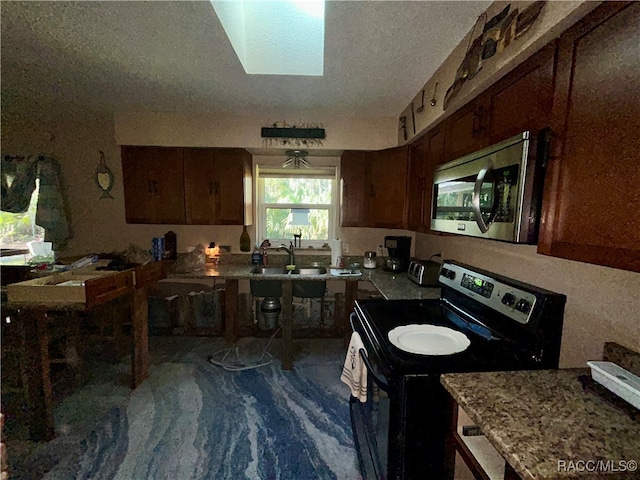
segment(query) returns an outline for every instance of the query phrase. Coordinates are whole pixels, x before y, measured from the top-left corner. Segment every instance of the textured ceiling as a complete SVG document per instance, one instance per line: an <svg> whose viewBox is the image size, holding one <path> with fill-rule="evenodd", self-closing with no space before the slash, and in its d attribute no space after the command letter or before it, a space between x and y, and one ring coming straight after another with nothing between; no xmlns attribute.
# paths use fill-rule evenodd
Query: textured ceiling
<svg viewBox="0 0 640 480"><path fill-rule="evenodd" d="M288 112L320 111L335 115L395 116L399 114L473 25L477 17L492 2L434 1L328 1L326 7L325 73L323 77L258 76L245 74L209 2L171 1L85 2L25 2L1 1L1 75L3 107L10 107L27 100L40 103L72 103L95 109L114 111L158 111L235 113L243 115Z"/></svg>

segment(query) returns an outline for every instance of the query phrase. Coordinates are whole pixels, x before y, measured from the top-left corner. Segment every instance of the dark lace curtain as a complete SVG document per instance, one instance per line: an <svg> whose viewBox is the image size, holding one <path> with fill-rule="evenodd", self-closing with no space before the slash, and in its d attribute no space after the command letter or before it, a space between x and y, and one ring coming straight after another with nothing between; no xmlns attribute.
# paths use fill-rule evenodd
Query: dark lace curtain
<svg viewBox="0 0 640 480"><path fill-rule="evenodd" d="M1 210L13 213L23 213L27 211L36 183L36 179L39 179L39 191L35 223L45 229L45 240L53 243L54 249L63 245L70 239L70 229L63 194L60 169L56 159L40 155L27 157L13 156L3 156L1 167Z"/></svg>

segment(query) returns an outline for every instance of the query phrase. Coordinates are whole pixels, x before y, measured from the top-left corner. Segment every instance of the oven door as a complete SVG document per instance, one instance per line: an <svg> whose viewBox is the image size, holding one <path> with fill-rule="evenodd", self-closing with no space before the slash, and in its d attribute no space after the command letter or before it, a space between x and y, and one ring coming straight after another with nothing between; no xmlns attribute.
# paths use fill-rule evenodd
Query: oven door
<svg viewBox="0 0 640 480"><path fill-rule="evenodd" d="M389 423L390 404L388 394L388 385L385 379L379 375L374 362L369 359L361 349L360 354L368 369L367 398L366 402L362 402L352 396L350 400L350 411L353 433L359 459L361 472L365 480L380 480L387 479Z"/></svg>

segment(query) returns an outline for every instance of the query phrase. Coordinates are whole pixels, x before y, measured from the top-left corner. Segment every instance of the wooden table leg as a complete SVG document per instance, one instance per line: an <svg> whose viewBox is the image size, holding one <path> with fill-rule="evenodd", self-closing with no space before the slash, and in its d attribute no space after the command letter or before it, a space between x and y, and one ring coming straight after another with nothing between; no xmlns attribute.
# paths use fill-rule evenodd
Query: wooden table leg
<svg viewBox="0 0 640 480"><path fill-rule="evenodd" d="M146 285L135 289L133 293L132 332L133 339L132 358L131 381L131 387L135 389L139 384L147 378L149 365L149 348L148 325L148 294Z"/></svg>
<svg viewBox="0 0 640 480"><path fill-rule="evenodd" d="M283 349L282 368L285 370L291 370L293 367L293 350L292 333L293 315L292 292L292 281L283 281L282 284L283 293L282 302L282 327Z"/></svg>
<svg viewBox="0 0 640 480"><path fill-rule="evenodd" d="M235 343L237 340L237 329L238 307L239 296L238 293L238 280L227 280L225 283L225 339L226 343L231 344Z"/></svg>
<svg viewBox="0 0 640 480"><path fill-rule="evenodd" d="M52 391L50 372L47 326L48 322L46 310L38 309L21 310L18 316L18 321L22 322L23 334L24 356L27 393L27 405L29 416L29 435L31 440L38 441L49 441L55 437Z"/></svg>

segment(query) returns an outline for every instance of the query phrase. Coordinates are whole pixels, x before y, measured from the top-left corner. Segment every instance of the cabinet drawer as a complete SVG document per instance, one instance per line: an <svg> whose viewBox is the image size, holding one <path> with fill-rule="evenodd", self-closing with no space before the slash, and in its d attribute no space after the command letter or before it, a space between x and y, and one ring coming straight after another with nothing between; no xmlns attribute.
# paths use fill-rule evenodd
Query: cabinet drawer
<svg viewBox="0 0 640 480"><path fill-rule="evenodd" d="M133 291L133 272L129 270L128 271L118 272L95 278L85 281L86 303L87 307L95 306L109 301Z"/></svg>

